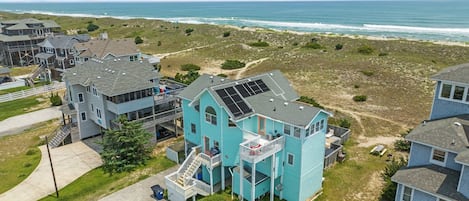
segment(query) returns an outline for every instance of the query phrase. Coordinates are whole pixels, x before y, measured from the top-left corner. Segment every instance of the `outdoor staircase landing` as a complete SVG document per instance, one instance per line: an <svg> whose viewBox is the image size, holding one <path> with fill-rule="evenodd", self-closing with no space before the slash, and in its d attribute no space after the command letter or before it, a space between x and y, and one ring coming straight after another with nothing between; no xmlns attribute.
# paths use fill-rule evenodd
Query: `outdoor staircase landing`
<svg viewBox="0 0 469 201"><path fill-rule="evenodd" d="M52 149L53 148L60 146L68 135L71 133L70 128L69 126L64 126L59 129L58 128L56 135L49 141L49 145Z"/></svg>
<svg viewBox="0 0 469 201"><path fill-rule="evenodd" d="M186 180L188 179L186 178L192 178L197 171L199 167L200 167L202 163L201 159L200 154L195 157L195 158L186 170L182 172L179 173L181 173L177 179L177 183L181 185L182 186L186 186L187 184Z"/></svg>

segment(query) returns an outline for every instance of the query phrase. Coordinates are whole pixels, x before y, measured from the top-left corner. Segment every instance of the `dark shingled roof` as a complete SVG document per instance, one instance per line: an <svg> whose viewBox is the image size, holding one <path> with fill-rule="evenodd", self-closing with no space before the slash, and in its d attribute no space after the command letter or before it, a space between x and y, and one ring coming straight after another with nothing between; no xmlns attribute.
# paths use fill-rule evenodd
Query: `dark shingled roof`
<svg viewBox="0 0 469 201"><path fill-rule="evenodd" d="M212 95L217 103L224 107L233 119L238 120L250 116L254 114L258 114L302 127L306 127L310 122L321 110L312 106L296 102L295 102L299 97L288 81L279 70L275 70L265 73L234 81L216 76L204 75L201 76L179 94L180 97L191 101L194 101L200 93L206 90ZM239 116L234 116L221 98L216 92L216 90L221 89L256 80L261 79L270 90L265 92L254 95L248 97L242 98L252 110L252 111Z"/></svg>
<svg viewBox="0 0 469 201"><path fill-rule="evenodd" d="M43 42L39 43L38 42L38 46L43 47L47 41L48 42L55 48L66 49L71 49L75 43L81 42L85 42L90 40L90 36L87 34L82 34L80 35L62 35L50 36L46 38Z"/></svg>
<svg viewBox="0 0 469 201"><path fill-rule="evenodd" d="M432 76L432 79L437 80L444 80L457 82L464 83L469 83L469 63L464 63L466 64L462 64L446 68L436 74L437 75Z"/></svg>
<svg viewBox="0 0 469 201"><path fill-rule="evenodd" d="M446 199L461 201L469 201L469 199L457 191L457 187L459 179L460 173L454 170L434 165L427 165L429 166L408 167L401 169L392 177L392 181L414 188L443 197Z"/></svg>
<svg viewBox="0 0 469 201"><path fill-rule="evenodd" d="M109 96L113 96L150 88L154 87L156 85L149 81L158 77L158 73L155 71L153 66L147 62L114 61L101 61L93 59L83 64L80 64L73 68L68 69L64 74L64 80L68 81L71 84L79 84L83 86L89 86L93 83L98 90L105 95Z"/></svg>
<svg viewBox="0 0 469 201"><path fill-rule="evenodd" d="M469 139L468 135L469 131L469 115L460 115L462 116L457 116L443 119L435 120L424 123L422 123L412 130L406 137L407 140L418 143L422 143L433 146L452 151L452 152L459 153L464 151L469 150Z"/></svg>

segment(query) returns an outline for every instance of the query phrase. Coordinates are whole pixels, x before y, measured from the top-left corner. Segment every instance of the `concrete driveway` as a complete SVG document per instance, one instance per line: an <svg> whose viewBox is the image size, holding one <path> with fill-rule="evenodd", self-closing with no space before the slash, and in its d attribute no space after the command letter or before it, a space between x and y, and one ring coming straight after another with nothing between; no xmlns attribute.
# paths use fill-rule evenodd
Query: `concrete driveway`
<svg viewBox="0 0 469 201"><path fill-rule="evenodd" d="M148 178L118 191L104 198L100 199L100 201L130 201L128 200L137 201L156 201L152 196L153 193L150 187L156 184L158 184L165 189L166 189L164 178L165 176L170 174L176 171L179 167L179 165L170 168L166 170Z"/></svg>
<svg viewBox="0 0 469 201"><path fill-rule="evenodd" d="M20 133L34 124L42 122L61 117L62 114L59 107L52 107L44 109L37 111L11 117L0 122L0 137L3 136L16 134Z"/></svg>
<svg viewBox="0 0 469 201"><path fill-rule="evenodd" d="M102 163L100 155L80 141L75 143L51 149L51 156L54 167L58 188L60 189L72 182L87 172L101 165ZM37 168L33 171L29 177L15 187L0 195L0 201L22 200L23 201L35 201L55 192L51 169L47 152L46 145L39 147L42 155L41 160Z"/></svg>

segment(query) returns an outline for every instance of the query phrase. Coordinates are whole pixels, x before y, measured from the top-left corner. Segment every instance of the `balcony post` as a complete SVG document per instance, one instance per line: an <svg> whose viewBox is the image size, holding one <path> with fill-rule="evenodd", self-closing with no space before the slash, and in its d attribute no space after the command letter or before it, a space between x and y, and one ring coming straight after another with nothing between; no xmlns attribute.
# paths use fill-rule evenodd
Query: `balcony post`
<svg viewBox="0 0 469 201"><path fill-rule="evenodd" d="M221 189L224 190L225 190L225 173L223 165L221 167L221 178L222 176L221 181Z"/></svg>
<svg viewBox="0 0 469 201"><path fill-rule="evenodd" d="M270 195L270 201L273 201L274 199L274 184L275 180L274 179L276 174L275 173L275 161L276 157L275 156L277 155L273 154L272 156L271 169L271 178Z"/></svg>
<svg viewBox="0 0 469 201"><path fill-rule="evenodd" d="M243 160L241 156L240 159L240 176L239 174L240 180L240 191L239 189L240 195L239 194L240 200L243 200L243 174L244 176Z"/></svg>
<svg viewBox="0 0 469 201"><path fill-rule="evenodd" d="M256 163L253 163L252 166L251 181L251 200L254 201L255 199L255 185L256 169Z"/></svg>
<svg viewBox="0 0 469 201"><path fill-rule="evenodd" d="M213 193L213 168L210 168L210 173L209 171L210 177L210 195L214 194Z"/></svg>

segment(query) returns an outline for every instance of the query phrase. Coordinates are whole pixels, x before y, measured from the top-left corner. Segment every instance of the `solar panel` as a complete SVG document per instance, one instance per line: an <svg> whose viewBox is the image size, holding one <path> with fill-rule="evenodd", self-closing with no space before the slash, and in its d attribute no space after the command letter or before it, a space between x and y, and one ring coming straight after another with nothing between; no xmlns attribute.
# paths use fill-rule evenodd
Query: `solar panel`
<svg viewBox="0 0 469 201"><path fill-rule="evenodd" d="M255 81L258 86L260 87L263 92L269 91L270 90L267 85L263 82L264 81L260 79Z"/></svg>
<svg viewBox="0 0 469 201"><path fill-rule="evenodd" d="M227 96L227 94L224 89L220 89L215 91L217 92L216 93L222 98Z"/></svg>
<svg viewBox="0 0 469 201"><path fill-rule="evenodd" d="M251 107L250 109L249 106L244 102L239 102L238 105L242 111L244 113L248 113L252 111Z"/></svg>
<svg viewBox="0 0 469 201"><path fill-rule="evenodd" d="M216 92L220 97L225 104L233 115L236 117L240 116L247 113L251 112L252 110L244 101L241 97L241 95L232 87L226 87L228 88L220 89L216 90Z"/></svg>
<svg viewBox="0 0 469 201"><path fill-rule="evenodd" d="M225 88L226 92L230 95L234 95L237 94L237 93L233 87L227 87L229 88Z"/></svg>
<svg viewBox="0 0 469 201"><path fill-rule="evenodd" d="M243 85L236 85L235 87L241 95L245 98L250 96L249 92L247 91Z"/></svg>
<svg viewBox="0 0 469 201"><path fill-rule="evenodd" d="M243 84L242 84L247 90L250 94L250 95L254 95L255 94L253 90L252 91L251 87L248 87L250 86L246 83L245 83Z"/></svg>
<svg viewBox="0 0 469 201"><path fill-rule="evenodd" d="M262 91L258 85L254 82L249 82L248 85L252 88L256 95L257 94L262 93Z"/></svg>

